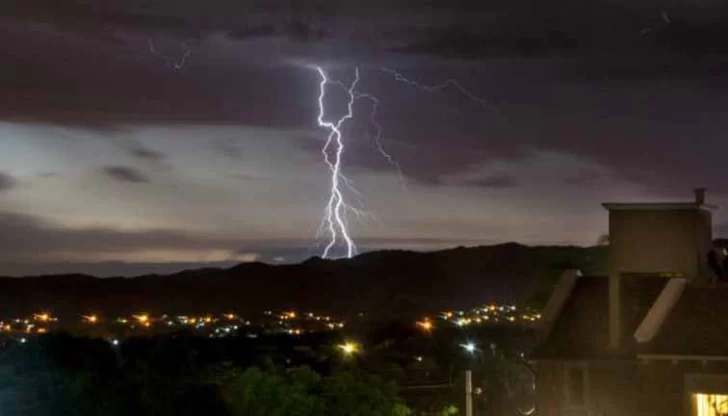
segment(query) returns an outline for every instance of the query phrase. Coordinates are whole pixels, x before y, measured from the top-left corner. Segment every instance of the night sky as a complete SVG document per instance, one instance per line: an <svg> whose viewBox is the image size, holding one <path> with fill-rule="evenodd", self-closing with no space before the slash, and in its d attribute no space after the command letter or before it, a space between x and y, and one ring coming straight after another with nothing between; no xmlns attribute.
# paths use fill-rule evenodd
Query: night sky
<svg viewBox="0 0 728 416"><path fill-rule="evenodd" d="M349 195L373 215L349 222L361 251L383 248L428 249L515 241L527 244L594 244L608 226L603 200L689 200L693 186L707 186L709 202L728 206L725 160L728 156L728 7L721 1L569 0L423 1L355 1L129 0L92 1L8 0L0 22L0 275L77 271L107 275L178 270L198 263L225 264L242 261L295 262L320 253L325 239L316 239L330 180L320 152L328 131L317 126L318 64L337 80L352 82L355 66L360 68L359 91L379 97L378 120L384 130L381 143L399 165L404 178L376 149L371 101L359 100L354 107L355 119L345 126L344 170L363 196ZM422 84L438 84L452 77L483 100L476 102L452 88L427 93L399 81L381 68L391 68ZM335 116L344 114L344 90L331 85L326 108ZM723 235L720 215L716 215L716 235Z"/></svg>

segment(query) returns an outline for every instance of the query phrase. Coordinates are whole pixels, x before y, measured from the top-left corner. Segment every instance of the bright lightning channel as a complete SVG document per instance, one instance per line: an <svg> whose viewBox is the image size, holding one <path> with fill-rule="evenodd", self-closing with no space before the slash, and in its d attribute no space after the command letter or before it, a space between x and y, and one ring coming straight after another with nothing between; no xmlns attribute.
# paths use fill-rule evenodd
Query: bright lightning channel
<svg viewBox="0 0 728 416"><path fill-rule="evenodd" d="M330 195L325 210L323 223L329 235L330 239L322 254L322 258L327 258L332 249L341 238L346 246L346 257L351 258L356 254L356 246L349 233L346 215L348 211L359 212L346 202L341 186L343 182L347 187L350 181L343 175L341 167L342 158L345 148L341 129L343 124L353 117L353 105L356 99L355 90L356 86L359 81L359 69L355 68L355 80L346 88L348 96L348 112L336 121L326 121L324 100L326 92L326 86L330 81L325 71L320 67L315 67L321 79L320 86L320 91L318 100L319 110L317 121L320 127L327 128L330 132L322 151L323 156L331 175L330 184ZM332 161L329 153L329 149L333 146L334 155Z"/></svg>
<svg viewBox="0 0 728 416"><path fill-rule="evenodd" d="M322 258L328 258L331 251L341 239L346 244L346 257L350 258L356 254L356 246L348 229L347 213L352 212L359 218L367 214L348 203L345 198L342 186L348 189L360 198L364 196L354 187L353 182L342 173L342 158L345 148L341 129L344 123L353 118L353 105L357 99L367 99L371 101L372 107L369 120L376 129L374 140L378 151L389 163L395 167L406 191L406 182L400 166L385 149L381 141L383 130L377 119L377 112L380 101L374 94L356 92L356 86L360 80L359 69L355 68L355 79L349 86L338 80L330 79L324 70L319 66L315 67L321 79L318 101L319 113L317 120L319 126L328 129L330 133L322 150L322 154L331 174L330 184L331 188L318 236L324 231L328 233L330 239L322 254ZM436 93L451 86L485 109L492 109L493 105L464 87L458 80L450 78L440 84L428 85L412 80L395 70L387 68L379 68L384 72L394 76L395 80L429 93ZM346 90L348 96L347 113L334 122L325 120L325 106L326 84L336 85ZM329 149L334 146L332 162ZM150 49L154 52L152 43L150 39ZM181 62L184 63L185 56Z"/></svg>

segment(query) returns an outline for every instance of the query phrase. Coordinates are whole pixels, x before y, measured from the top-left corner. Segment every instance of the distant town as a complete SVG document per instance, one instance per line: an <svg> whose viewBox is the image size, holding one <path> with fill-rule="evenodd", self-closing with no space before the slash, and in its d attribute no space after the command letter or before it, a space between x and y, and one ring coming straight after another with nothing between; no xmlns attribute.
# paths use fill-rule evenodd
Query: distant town
<svg viewBox="0 0 728 416"><path fill-rule="evenodd" d="M113 345L126 338L140 336L153 336L185 331L191 332L195 335L216 338L241 335L254 338L262 334L286 334L294 336L310 333L342 330L347 322L334 316L319 314L312 312L290 310L277 312L264 310L257 318L244 317L232 312L224 314L182 315L154 315L144 312L127 316L121 316L110 318L94 313L79 316L77 319L61 319L47 311L41 311L31 316L0 318L0 335L10 336L24 343L34 336L55 332L68 332L74 335L107 338ZM414 326L424 332L428 332L447 327L457 327L499 325L531 326L541 319L541 314L536 310L509 305L488 304L469 310L450 310L428 315L415 322Z"/></svg>

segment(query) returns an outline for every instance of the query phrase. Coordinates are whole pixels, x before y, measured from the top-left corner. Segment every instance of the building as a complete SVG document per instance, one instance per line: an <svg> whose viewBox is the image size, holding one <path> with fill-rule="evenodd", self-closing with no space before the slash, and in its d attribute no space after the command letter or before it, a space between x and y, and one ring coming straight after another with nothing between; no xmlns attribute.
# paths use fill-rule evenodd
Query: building
<svg viewBox="0 0 728 416"><path fill-rule="evenodd" d="M538 375L538 414L542 416L583 415L617 416L644 415L707 416L728 415L728 284L720 282L721 272L712 247L712 206L706 204L704 190L698 189L692 202L666 203L604 203L609 215L610 250L608 276L583 276L576 270L567 271L561 278L544 311L539 345L533 356Z"/></svg>

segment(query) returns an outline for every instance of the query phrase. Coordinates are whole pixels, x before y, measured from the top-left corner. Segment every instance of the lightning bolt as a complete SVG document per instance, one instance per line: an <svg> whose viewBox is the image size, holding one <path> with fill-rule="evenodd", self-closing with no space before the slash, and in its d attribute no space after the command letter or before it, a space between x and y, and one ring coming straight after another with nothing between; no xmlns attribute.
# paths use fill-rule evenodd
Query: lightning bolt
<svg viewBox="0 0 728 416"><path fill-rule="evenodd" d="M185 65L187 60L191 53L190 49L186 42L182 42L180 43L184 49L184 53L180 59L180 60L175 62L170 60L168 57L158 52L151 38L147 41L149 50L152 54L156 55L162 58L167 66L178 71L182 70Z"/></svg>
<svg viewBox="0 0 728 416"><path fill-rule="evenodd" d="M355 91L360 80L359 67L355 68L355 79L348 85L339 80L331 79L321 67L317 66L315 68L320 78L318 102L319 112L317 120L318 126L329 130L326 142L321 151L331 176L329 196L317 237L327 232L329 241L322 253L322 258L327 258L334 247L341 241L346 245L346 257L350 258L355 255L357 249L348 229L348 213L353 213L358 219L364 216L371 216L366 211L359 209L347 202L342 188L346 188L360 198L360 206L363 195L357 190L352 181L342 173L342 156L345 150L342 129L342 125L354 117L353 106L358 99L368 99L372 104L369 120L376 130L374 141L378 151L397 171L406 191L406 183L401 167L383 145L382 141L383 129L377 118L377 112L380 101L374 94ZM448 79L442 83L434 85L426 85L410 79L395 70L387 68L379 68L384 72L394 76L395 80L429 93L435 93L450 87L454 88L485 109L491 109L493 105L472 92L455 79ZM327 121L324 102L327 85L333 85L343 88L348 96L347 113L336 121Z"/></svg>
<svg viewBox="0 0 728 416"><path fill-rule="evenodd" d="M387 161L391 165L396 169L404 190L407 191L407 183L400 165L385 148L382 142L383 129L377 118L377 112L380 101L377 97L369 93L357 93L356 97L370 100L372 103L372 108L369 119L371 124L374 126L376 131L374 141L378 151Z"/></svg>
<svg viewBox="0 0 728 416"><path fill-rule="evenodd" d="M326 73L321 67L315 67L321 79L318 101L319 111L317 121L319 126L330 131L322 151L323 156L331 174L330 187L330 193L322 223L329 234L330 240L323 252L322 257L327 258L332 248L342 239L346 246L346 257L351 258L356 252L356 246L348 230L347 212L352 211L358 214L360 211L348 204L341 189L342 183L351 189L355 189L349 180L342 172L341 165L342 158L345 148L341 129L343 124L353 117L353 105L356 99L355 89L359 79L359 69L355 68L355 79L346 89L348 96L347 113L336 121L326 121L324 100L326 93L326 85L331 82ZM333 161L329 153L333 146ZM334 84L344 85L335 80Z"/></svg>
<svg viewBox="0 0 728 416"><path fill-rule="evenodd" d="M393 69L382 67L381 70L386 73L393 75L395 79L395 81L402 82L418 89L429 93L438 92L449 87L453 87L478 105L485 109L492 109L495 105L480 97L462 85L458 80L450 78L440 84L432 85L426 85L410 79L406 77L399 72Z"/></svg>

